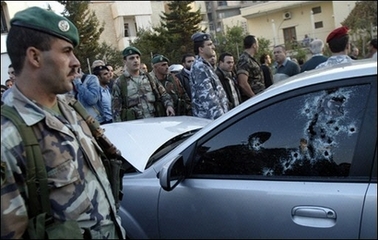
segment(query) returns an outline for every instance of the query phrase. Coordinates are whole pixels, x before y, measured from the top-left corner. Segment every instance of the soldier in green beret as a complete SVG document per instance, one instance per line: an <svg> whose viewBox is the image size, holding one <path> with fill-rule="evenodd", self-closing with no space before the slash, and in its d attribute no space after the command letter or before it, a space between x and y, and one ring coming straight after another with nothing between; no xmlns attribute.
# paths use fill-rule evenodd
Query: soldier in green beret
<svg viewBox="0 0 378 240"><path fill-rule="evenodd" d="M164 86L166 90L170 95L172 99L175 111L175 115L192 115L191 108L191 101L188 95L177 77L173 74L169 72L169 66L168 68L169 59L162 55L155 55L152 60L153 70L149 73L154 80L160 82Z"/></svg>
<svg viewBox="0 0 378 240"><path fill-rule="evenodd" d="M171 96L166 91L164 87L160 82L156 81L146 72L140 70L140 59L141 53L137 48L129 46L123 50L124 65L124 73L114 82L112 90L112 107L113 121L116 122L154 117L169 116L174 116L175 112L173 108L173 104Z"/></svg>
<svg viewBox="0 0 378 240"><path fill-rule="evenodd" d="M76 101L67 94L73 87L72 83L78 71L80 64L73 51L79 43L79 34L74 24L64 17L38 7L32 7L16 13L12 21L6 43L9 56L13 65L17 79L2 108L5 106L18 112L21 120L31 127L37 138L42 154L42 169L46 168L48 189L44 188L42 182L38 192L30 191L27 181L31 159L27 159L24 145L21 136L13 122L2 114L1 123L1 239L32 238L32 231L27 227L33 223L30 219L36 212L38 206L29 205L33 202L39 202L39 199L52 205L44 206L50 209L52 219L45 224L54 223L55 228L45 232L51 240L50 234L57 234L57 230L61 229L61 238L81 238L85 237L105 239L125 239L125 231L121 226L109 180L101 158L96 140L92 135L89 126L83 118L70 104ZM49 199L42 198L41 191L46 193ZM39 238L45 238L44 231Z"/></svg>

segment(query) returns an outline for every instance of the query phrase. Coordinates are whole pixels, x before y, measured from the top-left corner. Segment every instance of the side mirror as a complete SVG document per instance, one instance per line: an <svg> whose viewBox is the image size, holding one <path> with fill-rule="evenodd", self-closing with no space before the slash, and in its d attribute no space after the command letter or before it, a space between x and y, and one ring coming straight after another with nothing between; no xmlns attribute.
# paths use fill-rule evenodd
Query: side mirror
<svg viewBox="0 0 378 240"><path fill-rule="evenodd" d="M171 191L172 190L184 179L185 175L185 168L183 159L181 155L180 155L176 158L171 162L170 162L161 169L158 176L159 176L160 184L163 189L167 191Z"/></svg>

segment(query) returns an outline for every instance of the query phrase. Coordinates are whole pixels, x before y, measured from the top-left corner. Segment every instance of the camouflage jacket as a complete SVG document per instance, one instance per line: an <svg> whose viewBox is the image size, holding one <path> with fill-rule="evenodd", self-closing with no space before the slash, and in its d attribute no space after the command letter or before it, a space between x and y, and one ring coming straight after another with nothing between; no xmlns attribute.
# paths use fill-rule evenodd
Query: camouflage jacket
<svg viewBox="0 0 378 240"><path fill-rule="evenodd" d="M123 108L132 109L134 110L137 119L141 119L146 118L155 117L155 109L154 105L155 101L160 100L166 108L169 106L173 107L172 99L165 89L161 83L154 81L151 84L146 74L149 74L141 72L138 77L133 77L126 71L123 73L126 78L127 88L127 103L124 102L124 98L121 83L120 77L116 79L113 85L112 90L112 106L113 122L121 122L121 113ZM157 100L154 92L156 88L159 95Z"/></svg>
<svg viewBox="0 0 378 240"><path fill-rule="evenodd" d="M58 105L63 116L54 114L27 98L18 90L17 86L13 86L12 94L7 97L6 104L16 109L28 126L32 125L41 148L48 178L48 183L50 195L51 210L54 218L60 221L68 220L77 220L80 227L91 228L91 232L97 238L111 238L115 237L103 230L115 225L111 217L111 212L116 213L115 204L109 181L100 157L101 150L84 120L68 103L73 100L69 95L58 95ZM26 170L27 162L25 150L19 133L11 121L2 116L1 121L1 217L1 238L21 238L28 226L28 199ZM120 224L120 218L118 217L116 224ZM124 235L125 231L121 228Z"/></svg>
<svg viewBox="0 0 378 240"><path fill-rule="evenodd" d="M154 72L152 72L154 71L150 72L151 77L156 81L159 81L164 87L166 91L171 97L173 102L173 106L175 113L176 116L183 115L192 115L191 110L192 109L191 105L191 101L189 97L178 78L173 74L171 73L166 76L163 80L159 80L156 76Z"/></svg>
<svg viewBox="0 0 378 240"><path fill-rule="evenodd" d="M248 76L248 82L251 87L252 91L256 94L257 94L265 90L265 86L263 73L261 69L260 65L251 55L244 51L240 56L236 66L236 73L237 77L240 74L244 74ZM242 99L245 100L246 98L245 94L241 90Z"/></svg>
<svg viewBox="0 0 378 240"><path fill-rule="evenodd" d="M196 56L196 58L191 68L190 79L191 84L192 100L192 112L193 116L195 116L210 119L215 119L219 117L225 113L229 110L229 102L226 94L221 83L212 66L200 56Z"/></svg>

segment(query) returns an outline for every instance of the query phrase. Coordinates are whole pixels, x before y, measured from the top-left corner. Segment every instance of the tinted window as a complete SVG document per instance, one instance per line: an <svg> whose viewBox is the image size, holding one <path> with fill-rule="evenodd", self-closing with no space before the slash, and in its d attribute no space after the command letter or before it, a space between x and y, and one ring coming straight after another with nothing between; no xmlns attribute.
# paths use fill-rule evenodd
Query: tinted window
<svg viewBox="0 0 378 240"><path fill-rule="evenodd" d="M345 177L349 175L349 171L356 145L370 87L366 85L355 86L315 92L290 98L276 103L251 114L231 125L200 146L197 151L198 162L194 167L193 174L255 175L268 176L304 176Z"/></svg>

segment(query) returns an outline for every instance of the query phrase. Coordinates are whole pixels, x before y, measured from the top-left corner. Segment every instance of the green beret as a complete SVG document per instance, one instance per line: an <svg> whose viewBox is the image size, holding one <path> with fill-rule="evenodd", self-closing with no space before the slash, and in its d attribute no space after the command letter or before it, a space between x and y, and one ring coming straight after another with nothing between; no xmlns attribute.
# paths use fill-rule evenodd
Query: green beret
<svg viewBox="0 0 378 240"><path fill-rule="evenodd" d="M141 53L137 48L133 47L128 47L124 49L122 54L123 54L124 57L126 57L130 55L137 54L138 54L140 57Z"/></svg>
<svg viewBox="0 0 378 240"><path fill-rule="evenodd" d="M169 59L162 55L157 55L155 56L154 56L152 60L152 64L155 64L161 62L169 62Z"/></svg>
<svg viewBox="0 0 378 240"><path fill-rule="evenodd" d="M208 34L207 33L197 32L198 33L194 33L191 37L191 39L195 42L200 42L204 41L211 40L211 36Z"/></svg>
<svg viewBox="0 0 378 240"><path fill-rule="evenodd" d="M70 21L66 18L57 14L52 11L45 10L39 7L31 7L24 10L17 12L13 18L10 22L11 26L16 26L23 27L43 32L65 40L71 43L76 47L79 43L79 36L78 31L75 25Z"/></svg>

